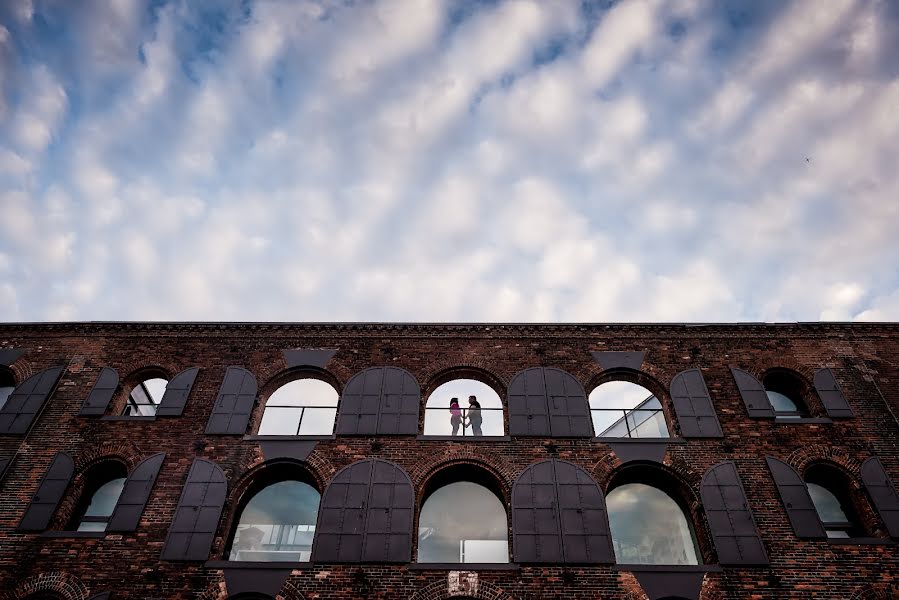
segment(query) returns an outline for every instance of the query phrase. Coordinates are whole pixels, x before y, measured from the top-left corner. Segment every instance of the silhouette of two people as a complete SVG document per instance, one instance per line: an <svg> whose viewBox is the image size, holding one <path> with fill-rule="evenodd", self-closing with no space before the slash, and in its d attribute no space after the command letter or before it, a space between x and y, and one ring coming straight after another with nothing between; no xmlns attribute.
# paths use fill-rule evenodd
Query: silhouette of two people
<svg viewBox="0 0 899 600"><path fill-rule="evenodd" d="M452 398L450 401L450 421L452 428L452 435L457 436L461 424L464 436L464 429L470 426L472 430L471 436L482 436L482 422L481 407L475 396L471 395L468 400L469 404L465 415L460 407L458 398Z"/></svg>

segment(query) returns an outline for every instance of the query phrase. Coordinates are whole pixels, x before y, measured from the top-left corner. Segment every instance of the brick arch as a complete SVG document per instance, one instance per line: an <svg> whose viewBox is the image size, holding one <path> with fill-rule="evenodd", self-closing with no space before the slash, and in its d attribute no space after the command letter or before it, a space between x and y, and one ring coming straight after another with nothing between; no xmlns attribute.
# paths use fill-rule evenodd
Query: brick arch
<svg viewBox="0 0 899 600"><path fill-rule="evenodd" d="M821 462L834 464L842 468L851 479L856 481L860 479L860 468L863 460L844 449L839 447L818 445L803 446L793 451L785 460L801 474L812 464Z"/></svg>
<svg viewBox="0 0 899 600"><path fill-rule="evenodd" d="M667 386L662 383L669 380L674 376L669 374L665 370L645 358L639 370L627 369L608 369L604 370L596 361L591 359L589 362L584 362L582 366L571 374L582 383L587 391L591 390L591 383L597 381L605 375L613 374L617 372L624 373L641 374L656 381L663 390L667 390Z"/></svg>
<svg viewBox="0 0 899 600"><path fill-rule="evenodd" d="M899 588L895 589L892 593L885 586L867 586L854 592L850 599L851 600L891 600L889 599L899 597Z"/></svg>
<svg viewBox="0 0 899 600"><path fill-rule="evenodd" d="M500 588L487 582L480 581L478 576L475 583L466 585L459 585L458 591L451 591L449 575L441 580L433 583L420 590L411 596L410 600L441 600L461 597L479 600L514 600L513 597Z"/></svg>
<svg viewBox="0 0 899 600"><path fill-rule="evenodd" d="M142 371L153 370L160 370L166 373L167 377L170 379L186 368L192 365L183 365L180 367L168 358L161 356L148 356L135 358L124 363L117 370L121 378L122 383L124 384Z"/></svg>
<svg viewBox="0 0 899 600"><path fill-rule="evenodd" d="M7 367L12 374L15 380L15 384L18 386L35 373L34 365L23 357L20 357L11 365Z"/></svg>
<svg viewBox="0 0 899 600"><path fill-rule="evenodd" d="M3 600L21 600L32 594L40 592L53 592L61 595L67 600L86 600L88 592L87 587L76 577L64 572L54 571L36 575L19 582L15 588L2 596Z"/></svg>
<svg viewBox="0 0 899 600"><path fill-rule="evenodd" d="M501 387L503 391L495 390L505 403L505 394L511 378L500 373L496 365L487 360L478 358L464 361L442 360L428 365L420 374L421 378L422 394L424 399L433 391L434 383L444 377L458 371L463 378L467 371L475 375L479 374L485 378L491 380L497 385Z"/></svg>
<svg viewBox="0 0 899 600"><path fill-rule="evenodd" d="M622 368L604 370L600 369L591 377L584 382L584 387L588 400L591 392L602 384L612 381L626 381L640 386L653 393L660 402L667 426L671 435L676 436L678 432L678 423L669 392L670 386L670 379L661 379L659 369L654 368L650 369L642 368L638 370ZM669 380L667 386L663 381Z"/></svg>
<svg viewBox="0 0 899 600"><path fill-rule="evenodd" d="M195 599L197 600L228 600L229 596L225 581L223 581L213 584ZM296 586L291 582L287 581L276 596L274 600L304 600L304 596Z"/></svg>
<svg viewBox="0 0 899 600"><path fill-rule="evenodd" d="M275 600L304 600L304 596L296 585L288 579L282 587Z"/></svg>
<svg viewBox="0 0 899 600"><path fill-rule="evenodd" d="M424 488L425 483L436 473L444 468L456 465L470 465L482 468L493 475L502 487L506 502L509 501L512 484L517 476L517 470L502 457L496 454L489 453L479 448L454 444L435 454L429 459L420 462L408 473L419 496Z"/></svg>
<svg viewBox="0 0 899 600"><path fill-rule="evenodd" d="M247 367L257 378L260 383L260 391L273 380L283 373L296 369L300 370L304 367L290 367L283 356L283 352L278 352L277 355L271 354L268 358L253 364L252 367ZM340 385L340 390L355 373L347 367L335 356L328 362L327 367L318 369L329 373Z"/></svg>
<svg viewBox="0 0 899 600"><path fill-rule="evenodd" d="M782 357L784 358L756 360L745 367L741 367L737 364L735 365L754 376L761 382L767 372L777 370L789 371L795 374L807 385L811 387L814 376L814 370L790 357Z"/></svg>

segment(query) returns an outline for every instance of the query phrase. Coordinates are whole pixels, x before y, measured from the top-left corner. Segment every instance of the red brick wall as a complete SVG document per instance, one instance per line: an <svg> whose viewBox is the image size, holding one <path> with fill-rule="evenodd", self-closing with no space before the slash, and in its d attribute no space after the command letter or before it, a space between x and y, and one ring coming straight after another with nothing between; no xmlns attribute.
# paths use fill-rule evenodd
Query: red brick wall
<svg viewBox="0 0 899 600"><path fill-rule="evenodd" d="M453 366L485 369L506 386L515 373L532 366L554 366L572 373L589 391L603 375L590 350L646 350L641 381L663 392L677 372L698 366L704 373L725 437L669 445L664 462L689 492L704 561L716 561L699 501L699 483L706 469L724 459L735 459L771 561L770 568L728 568L705 575L702 598L887 598L899 572L899 553L894 545L837 545L795 538L763 458L769 454L799 467L815 460L828 460L857 475L859 462L876 453L895 483L899 478L899 375L899 326L893 325L569 325L265 325L66 324L60 325L0 325L0 346L29 349L12 367L18 382L48 366L69 364L57 390L26 437L0 436L0 456L18 455L0 486L0 589L15 599L40 588L78 599L111 589L115 598L225 598L222 572L196 563L160 562L159 555L190 464L196 456L213 460L227 472L230 492L210 560L223 560L237 490L245 488L246 472L263 461L258 442L235 436L204 436L205 425L227 365L242 365L255 374L264 393L271 393L267 383L287 368L280 350L301 347L339 348L327 369L342 384L365 367L391 365L409 370L428 391L439 374ZM168 454L137 532L88 539L19 534L15 528L54 454L63 449L74 457L79 471L107 455L131 464L162 450ZM309 459L311 472L323 483L346 464L365 457L387 458L405 468L420 494L427 477L445 464L463 461L481 465L496 475L508 499L514 479L530 463L556 455L586 468L604 488L620 462L607 445L593 440L514 439L510 441L450 442L384 436L376 438L342 438L320 442ZM829 424L783 424L749 419L728 367L737 366L757 374L774 367L789 367L810 378L815 369L830 366L858 417ZM82 402L103 366L115 367L123 381L140 368L158 367L172 375L191 366L202 367L182 417L136 422L100 420L77 416ZM373 565L351 566L316 565L293 571L281 593L284 598L385 598L429 600L448 597L448 572ZM633 575L610 567L527 567L479 572L476 598L636 599L644 597ZM62 504L55 523L61 528L74 507L74 494ZM256 410L248 434L257 428L262 410ZM864 513L869 528L877 525L876 515Z"/></svg>

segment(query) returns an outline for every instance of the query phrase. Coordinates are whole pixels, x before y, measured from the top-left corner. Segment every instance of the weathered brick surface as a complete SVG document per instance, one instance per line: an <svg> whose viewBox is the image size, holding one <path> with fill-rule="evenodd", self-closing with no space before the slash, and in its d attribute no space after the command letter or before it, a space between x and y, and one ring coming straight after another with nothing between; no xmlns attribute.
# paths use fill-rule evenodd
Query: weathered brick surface
<svg viewBox="0 0 899 600"><path fill-rule="evenodd" d="M441 325L213 324L0 324L0 346L29 349L11 368L17 381L52 365L68 365L58 387L27 437L0 436L0 455L17 457L0 485L0 594L17 599L39 591L80 599L111 589L115 598L226 599L222 570L158 560L190 464L196 456L215 460L229 477L229 495L210 560L223 560L235 505L264 460L258 442L238 436L205 436L205 425L227 366L242 365L257 376L262 401L284 378L283 348L338 348L327 370L339 387L366 367L390 365L405 368L418 379L425 394L447 378L448 371L484 372L494 387L504 388L516 373L531 366L554 366L572 373L588 390L609 377L589 355L594 350L646 350L642 373L628 376L659 394L673 422L667 390L672 377L686 368L702 368L724 432L724 438L669 444L663 469L676 479L692 515L704 562L715 564L716 558L699 498L699 482L708 468L724 459L735 460L771 560L769 568L727 568L705 575L702 599L853 598L868 600L895 597L899 578L899 551L889 544L838 545L795 538L763 457L773 455L800 469L818 460L834 464L852 479L863 521L872 534L885 536L859 485L858 465L877 454L894 482L899 476L899 325ZM622 463L607 444L591 440L517 438L510 441L451 442L384 436L339 438L320 442L307 461L309 471L321 486L345 465L367 456L388 459L404 467L420 495L430 477L447 464L477 464L495 476L507 502L515 479L530 463L554 456L582 465L605 488ZM168 453L137 532L96 538L52 537L16 532L17 524L56 451L67 451L76 459L76 478L53 523L62 530L73 512L85 468L110 457L131 467L156 452ZM728 368L735 365L757 375L774 367L787 367L809 379L817 368L831 367L857 418L828 424L783 424L749 419ZM363 598L437 600L455 594L445 571L378 565L314 565L293 571L279 598ZM480 571L470 597L489 599L644 599L634 574L606 565L593 567L541 567ZM202 368L182 417L143 421L100 420L77 416L82 403L103 366L115 367L126 386L142 372L177 373L193 365ZM258 428L262 409L258 401L248 433ZM818 410L813 393L808 399L812 410Z"/></svg>

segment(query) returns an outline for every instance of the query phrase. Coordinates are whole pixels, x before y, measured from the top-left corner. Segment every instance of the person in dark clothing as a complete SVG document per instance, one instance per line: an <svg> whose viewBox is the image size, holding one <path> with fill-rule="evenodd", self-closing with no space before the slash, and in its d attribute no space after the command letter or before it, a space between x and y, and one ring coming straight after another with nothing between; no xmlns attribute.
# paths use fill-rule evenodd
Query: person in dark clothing
<svg viewBox="0 0 899 600"><path fill-rule="evenodd" d="M459 428L463 421L463 417L458 398L452 398L450 401L450 407L452 431L452 436L457 436Z"/></svg>
<svg viewBox="0 0 899 600"><path fill-rule="evenodd" d="M482 436L482 421L481 408L479 403L474 395L469 396L468 421L472 429L472 436Z"/></svg>

